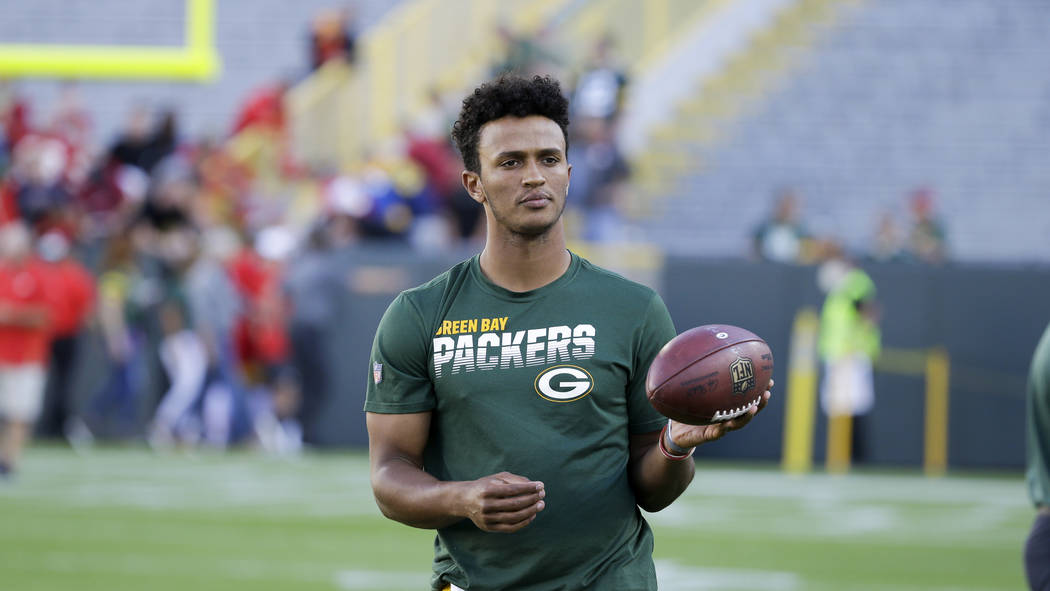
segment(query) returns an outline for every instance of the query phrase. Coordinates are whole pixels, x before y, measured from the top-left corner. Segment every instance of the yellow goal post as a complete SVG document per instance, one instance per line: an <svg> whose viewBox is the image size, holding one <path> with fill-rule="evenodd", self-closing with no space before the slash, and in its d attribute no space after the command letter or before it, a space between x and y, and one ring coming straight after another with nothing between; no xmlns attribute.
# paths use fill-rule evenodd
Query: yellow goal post
<svg viewBox="0 0 1050 591"><path fill-rule="evenodd" d="M0 44L0 77L39 77L81 79L87 78L110 79L161 79L203 81L212 80L220 73L221 60L215 48L215 0L185 0L185 43L182 47L122 45Z"/></svg>

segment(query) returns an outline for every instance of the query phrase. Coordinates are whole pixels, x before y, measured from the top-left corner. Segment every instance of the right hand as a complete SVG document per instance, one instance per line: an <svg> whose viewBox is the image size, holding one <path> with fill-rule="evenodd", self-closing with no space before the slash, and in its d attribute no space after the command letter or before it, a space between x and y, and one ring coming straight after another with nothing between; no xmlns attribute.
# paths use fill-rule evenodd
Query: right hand
<svg viewBox="0 0 1050 591"><path fill-rule="evenodd" d="M467 515L482 531L508 533L516 531L530 524L545 506L545 492L543 482L534 481L508 472L503 472L468 482L464 500Z"/></svg>

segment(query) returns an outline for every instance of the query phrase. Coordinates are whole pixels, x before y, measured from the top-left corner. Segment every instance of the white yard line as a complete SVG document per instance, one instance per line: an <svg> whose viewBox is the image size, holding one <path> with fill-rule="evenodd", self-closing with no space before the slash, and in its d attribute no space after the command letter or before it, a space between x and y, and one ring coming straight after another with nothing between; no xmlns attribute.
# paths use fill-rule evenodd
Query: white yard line
<svg viewBox="0 0 1050 591"><path fill-rule="evenodd" d="M404 573L388 571L358 570L346 570L335 573L335 583L339 589L350 591L359 590L382 589L425 589L429 587L430 577L428 573Z"/></svg>
<svg viewBox="0 0 1050 591"><path fill-rule="evenodd" d="M683 591L792 591L804 588L802 581L798 575L789 572L771 571L756 569L731 569L682 566L672 561L658 560L655 565L660 588Z"/></svg>

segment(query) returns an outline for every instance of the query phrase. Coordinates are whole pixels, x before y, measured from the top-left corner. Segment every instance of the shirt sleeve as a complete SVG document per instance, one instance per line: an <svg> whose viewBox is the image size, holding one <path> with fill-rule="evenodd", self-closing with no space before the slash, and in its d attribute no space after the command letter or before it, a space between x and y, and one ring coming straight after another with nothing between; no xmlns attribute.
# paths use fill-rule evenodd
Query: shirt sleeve
<svg viewBox="0 0 1050 591"><path fill-rule="evenodd" d="M1048 325L1036 347L1030 367L1027 385L1026 412L1026 482L1030 499L1035 506L1050 506L1050 325Z"/></svg>
<svg viewBox="0 0 1050 591"><path fill-rule="evenodd" d="M636 333L636 344L632 374L628 386L628 401L629 431L633 434L651 432L661 429L668 419L656 411L649 402L646 390L646 379L649 367L658 353L667 342L674 338L677 334L668 310L659 295L653 293L645 314Z"/></svg>
<svg viewBox="0 0 1050 591"><path fill-rule="evenodd" d="M368 412L392 414L424 412L432 409L437 405L427 362L429 351L429 333L427 325L419 311L405 294L401 294L389 306L378 327L372 347L364 410Z"/></svg>

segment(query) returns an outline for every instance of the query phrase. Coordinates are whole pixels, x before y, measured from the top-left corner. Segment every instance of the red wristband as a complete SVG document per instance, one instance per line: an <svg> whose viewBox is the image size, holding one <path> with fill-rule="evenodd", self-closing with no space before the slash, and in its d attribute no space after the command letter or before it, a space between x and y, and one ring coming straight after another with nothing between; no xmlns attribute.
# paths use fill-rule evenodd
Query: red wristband
<svg viewBox="0 0 1050 591"><path fill-rule="evenodd" d="M662 454L668 459L674 461L681 461L691 457L695 448L695 447L689 449L685 454L679 455L675 454L668 450L665 441L665 437L669 437L668 430L669 423L664 425L664 426L660 433L659 448Z"/></svg>

